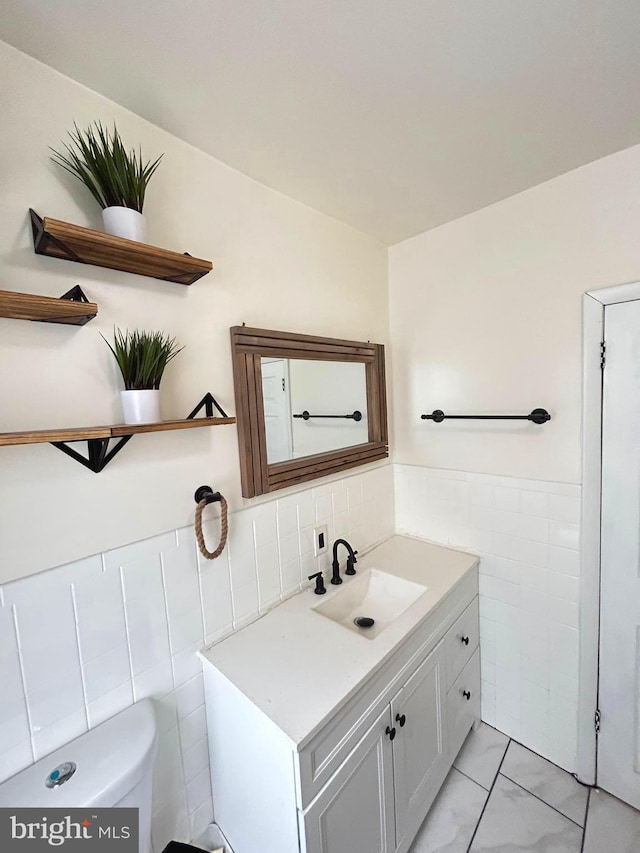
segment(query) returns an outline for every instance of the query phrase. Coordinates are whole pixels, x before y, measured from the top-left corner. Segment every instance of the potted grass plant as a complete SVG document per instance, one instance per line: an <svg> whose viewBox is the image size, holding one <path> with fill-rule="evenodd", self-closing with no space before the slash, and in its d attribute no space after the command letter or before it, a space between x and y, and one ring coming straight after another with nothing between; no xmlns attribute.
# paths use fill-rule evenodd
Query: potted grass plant
<svg viewBox="0 0 640 853"><path fill-rule="evenodd" d="M113 345L103 336L113 355L123 378L125 390L120 391L125 424L150 423L161 421L159 387L166 366L184 347L177 348L175 339L162 332L135 331L131 332L114 329L114 340Z"/></svg>
<svg viewBox="0 0 640 853"><path fill-rule="evenodd" d="M142 213L147 186L162 159L162 155L154 161L143 162L141 149L127 151L115 124L111 132L98 121L83 131L74 123L74 131L69 131L70 143L63 143L64 149L62 153L53 149L53 161L80 180L89 190L102 208L103 223L106 233L141 242L146 242L146 221Z"/></svg>

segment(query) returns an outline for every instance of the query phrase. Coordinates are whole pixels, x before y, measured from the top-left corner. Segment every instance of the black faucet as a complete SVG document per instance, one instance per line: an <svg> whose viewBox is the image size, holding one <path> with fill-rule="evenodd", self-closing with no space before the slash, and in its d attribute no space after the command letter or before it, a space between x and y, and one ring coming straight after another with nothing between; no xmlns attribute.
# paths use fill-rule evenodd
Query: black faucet
<svg viewBox="0 0 640 853"><path fill-rule="evenodd" d="M321 595L326 593L326 589L324 585L324 580L323 571L318 572L308 577L308 580L315 580L315 587L314 591L316 595Z"/></svg>
<svg viewBox="0 0 640 853"><path fill-rule="evenodd" d="M355 576L356 572L354 565L357 561L356 557L357 551L354 551L350 544L344 539L337 539L333 545L333 559L332 566L333 572L331 580L332 584L337 585L342 583L342 579L340 576L340 567L337 555L338 546L341 544L345 546L348 552L346 574Z"/></svg>

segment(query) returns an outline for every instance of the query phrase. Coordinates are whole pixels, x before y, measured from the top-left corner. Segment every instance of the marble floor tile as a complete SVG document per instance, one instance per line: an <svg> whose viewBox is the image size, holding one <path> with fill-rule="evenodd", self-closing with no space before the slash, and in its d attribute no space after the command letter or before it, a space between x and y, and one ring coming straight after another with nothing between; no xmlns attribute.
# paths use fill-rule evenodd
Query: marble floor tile
<svg viewBox="0 0 640 853"><path fill-rule="evenodd" d="M581 826L584 825L589 789L581 785L568 773L517 743L511 741L500 771L504 775L541 799Z"/></svg>
<svg viewBox="0 0 640 853"><path fill-rule="evenodd" d="M500 732L484 723L482 723L477 731L470 732L454 762L454 766L471 779L486 789L489 790L495 778L509 742L509 738Z"/></svg>
<svg viewBox="0 0 640 853"><path fill-rule="evenodd" d="M449 774L417 835L409 853L466 853L487 797L487 791L453 768Z"/></svg>
<svg viewBox="0 0 640 853"><path fill-rule="evenodd" d="M584 853L638 853L640 849L640 813L603 791L593 790L591 794L585 833Z"/></svg>
<svg viewBox="0 0 640 853"><path fill-rule="evenodd" d="M470 848L470 853L580 853L582 840L582 829L537 798L503 776L499 775L490 796L475 837Z"/></svg>

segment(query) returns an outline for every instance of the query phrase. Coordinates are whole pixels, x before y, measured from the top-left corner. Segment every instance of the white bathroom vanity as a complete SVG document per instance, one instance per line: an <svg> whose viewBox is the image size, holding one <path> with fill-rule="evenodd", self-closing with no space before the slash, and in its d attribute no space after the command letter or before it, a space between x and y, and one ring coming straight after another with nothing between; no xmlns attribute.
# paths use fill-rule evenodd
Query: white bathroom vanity
<svg viewBox="0 0 640 853"><path fill-rule="evenodd" d="M477 558L472 555L396 535L358 560L357 575L317 596L310 588L286 601L254 623L203 652L206 699L215 819L237 853L406 853L470 729L480 716L480 684ZM372 629L357 629L351 619L360 602L367 611L358 615L378 617Z"/></svg>

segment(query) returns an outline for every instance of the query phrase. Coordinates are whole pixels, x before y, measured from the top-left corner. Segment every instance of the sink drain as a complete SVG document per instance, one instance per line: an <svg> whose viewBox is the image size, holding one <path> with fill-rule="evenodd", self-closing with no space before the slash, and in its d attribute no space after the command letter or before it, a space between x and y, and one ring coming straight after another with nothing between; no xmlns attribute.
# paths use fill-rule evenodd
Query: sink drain
<svg viewBox="0 0 640 853"><path fill-rule="evenodd" d="M355 625L361 628L371 628L375 624L375 620L373 618L361 616L362 617L357 617L353 620Z"/></svg>

